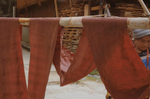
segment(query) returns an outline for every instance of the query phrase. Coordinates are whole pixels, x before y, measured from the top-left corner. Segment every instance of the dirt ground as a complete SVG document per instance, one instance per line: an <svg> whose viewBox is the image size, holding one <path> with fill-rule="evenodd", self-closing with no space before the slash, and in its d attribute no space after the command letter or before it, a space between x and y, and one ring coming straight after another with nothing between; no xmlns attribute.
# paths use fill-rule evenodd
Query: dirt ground
<svg viewBox="0 0 150 99"><path fill-rule="evenodd" d="M48 83L46 88L45 99L105 99L106 91L105 87L101 81L99 77L94 77L90 76L90 75L82 79L77 82L64 86L65 87L60 87L60 79L56 72L56 71L53 65L52 64L51 72L50 74ZM23 53L24 66L25 70L26 82L28 79L29 63L30 56L30 52L27 50L26 49L22 49Z"/></svg>

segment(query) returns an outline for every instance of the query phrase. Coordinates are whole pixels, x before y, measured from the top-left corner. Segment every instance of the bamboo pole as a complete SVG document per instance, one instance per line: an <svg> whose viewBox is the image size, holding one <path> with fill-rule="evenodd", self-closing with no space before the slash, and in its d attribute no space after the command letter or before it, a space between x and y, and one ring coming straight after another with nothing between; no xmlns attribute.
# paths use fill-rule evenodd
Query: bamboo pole
<svg viewBox="0 0 150 99"><path fill-rule="evenodd" d="M139 0L140 3L144 11L147 15L150 15L150 13L148 9L143 1L144 0Z"/></svg>
<svg viewBox="0 0 150 99"><path fill-rule="evenodd" d="M110 11L108 7L108 4L105 5L105 10L104 11L105 17L110 17L111 15Z"/></svg>
<svg viewBox="0 0 150 99"><path fill-rule="evenodd" d="M150 29L150 23L149 18L128 18L127 21L127 27L133 29ZM65 18L61 18L59 23L60 23L61 26L70 27L83 27L82 20L83 17L63 17ZM30 18L20 18L19 21L20 23L29 22Z"/></svg>
<svg viewBox="0 0 150 99"><path fill-rule="evenodd" d="M16 6L13 6L13 17L16 17Z"/></svg>
<svg viewBox="0 0 150 99"><path fill-rule="evenodd" d="M60 23L61 26L70 27L83 27L82 22L82 17L73 17L71 18L61 18L59 23Z"/></svg>
<svg viewBox="0 0 150 99"><path fill-rule="evenodd" d="M150 29L150 22L149 18L128 18L127 22L127 26L132 29Z"/></svg>

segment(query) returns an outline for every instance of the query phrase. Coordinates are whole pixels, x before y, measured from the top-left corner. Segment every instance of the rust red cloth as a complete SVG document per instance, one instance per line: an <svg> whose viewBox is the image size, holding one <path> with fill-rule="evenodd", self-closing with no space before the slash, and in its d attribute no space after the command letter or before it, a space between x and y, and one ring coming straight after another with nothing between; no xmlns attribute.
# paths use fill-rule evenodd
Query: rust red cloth
<svg viewBox="0 0 150 99"><path fill-rule="evenodd" d="M139 99L149 99L150 95L150 85L140 96L140 97L137 98ZM150 74L150 70L148 70L149 72Z"/></svg>
<svg viewBox="0 0 150 99"><path fill-rule="evenodd" d="M44 99L46 86L48 81L48 77L50 72L51 64L52 66L53 56L54 54L57 37L59 24L59 19L55 18L53 18L49 19L49 18L42 19L38 18L40 19L31 19L30 22L29 30L30 42L30 62L29 72L28 89L28 98L26 99Z"/></svg>
<svg viewBox="0 0 150 99"><path fill-rule="evenodd" d="M139 99L149 99L150 95L150 85L140 96L140 97L137 98Z"/></svg>
<svg viewBox="0 0 150 99"><path fill-rule="evenodd" d="M61 47L62 43L63 33L64 32L62 28L61 33L58 34L58 38L57 40L55 52L54 56L54 60L53 61L56 68L60 68L58 69L58 73L60 71L61 82L61 86L63 86L67 84L72 83L79 80L80 79L84 77L94 70L96 67L95 62L94 64L92 53L88 43L87 38L85 33L84 31L82 35L77 49L75 55L69 51L69 50L62 46Z"/></svg>
<svg viewBox="0 0 150 99"><path fill-rule="evenodd" d="M62 41L63 29L59 28L59 18L33 19L30 20L30 45L31 49L30 64L29 72L28 91L28 97L27 94L27 90L25 80L23 65L21 47L21 42L19 30L19 24L18 19L8 19L2 18L0 21L0 52L1 50L0 59L0 99L44 99L45 91L52 62L53 62L56 68L57 72L60 76L61 80L61 86L74 82L82 78L88 74L97 67L97 68L106 87L114 99L136 99L147 89L150 84L150 75L133 46L130 40L129 36L127 32L127 19L119 18L83 18L83 24L85 31L82 35L80 40L79 45L75 54L73 54L68 50L61 45ZM9 29L5 29L5 27L9 27Z"/></svg>
<svg viewBox="0 0 150 99"><path fill-rule="evenodd" d="M21 42L19 24L19 19L5 18L0 18L0 99L27 99L27 89L25 79L23 63L21 46Z"/></svg>
<svg viewBox="0 0 150 99"><path fill-rule="evenodd" d="M108 91L112 96L115 99L137 99L144 91L149 86L150 82L150 76L139 56L135 50L132 44L127 31L127 19L119 18L83 18L83 24L85 31L86 32L89 44L92 51L93 57L98 70L105 85Z"/></svg>
<svg viewBox="0 0 150 99"><path fill-rule="evenodd" d="M119 18L83 18L83 23L85 31L82 35L79 45L75 54L73 54L68 50L66 48L62 47L63 29L59 28L59 19L32 19L30 22L30 38L31 52L30 67L29 76L28 95L28 99L44 99L45 90L47 83L51 65L53 60L53 62L56 68L57 72L60 76L61 82L61 86L74 82L82 78L88 74L97 67L103 81L107 89L110 93L114 99L137 99L141 94L149 86L150 82L150 76L143 63L134 48L130 40L129 36L127 32L127 19Z"/></svg>
<svg viewBox="0 0 150 99"><path fill-rule="evenodd" d="M61 79L61 85L65 85L76 81L82 78L88 74L94 69L96 68L95 63L94 65L92 54L89 47L88 43L81 45L85 42L87 42L87 39L84 33L80 41L79 48L78 46L77 54L73 55L70 51L65 48L61 46L62 39L63 29L57 27L59 26L59 19L31 19L30 22L30 44L31 50L30 63L29 74L28 93L28 99L43 99L45 94L46 84L47 86L48 77L50 72L50 68L52 63L52 58L58 74L60 75ZM58 34L58 28L60 32ZM57 43L56 41L57 38Z"/></svg>
<svg viewBox="0 0 150 99"><path fill-rule="evenodd" d="M63 47L62 46L61 41L62 43L63 28L62 30L60 26L59 28L59 19L31 19L30 22L29 33L30 31L30 44L31 50L29 74L28 93L28 99L43 99L45 94L45 91L52 62L52 60L56 68L57 72L60 76L61 80L61 85L65 85L76 81L82 78L88 74L94 69L96 68L96 65L94 64L92 54L89 47L88 43L81 45L85 42L87 42L87 39L84 32L82 39L80 40L81 44L78 48L77 53L78 54L73 55L70 51ZM87 61L86 63L84 62Z"/></svg>

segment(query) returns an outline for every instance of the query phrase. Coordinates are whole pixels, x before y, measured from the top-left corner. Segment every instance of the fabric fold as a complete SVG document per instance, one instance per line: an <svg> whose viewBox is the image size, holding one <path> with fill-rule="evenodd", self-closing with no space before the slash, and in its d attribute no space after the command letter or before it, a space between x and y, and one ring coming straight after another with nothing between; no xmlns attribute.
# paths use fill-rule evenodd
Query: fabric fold
<svg viewBox="0 0 150 99"><path fill-rule="evenodd" d="M53 57L55 49L57 37L59 25L59 18L46 18L44 19L38 18L36 19L31 19L30 22L29 30L30 42L30 54L31 52L30 59L29 75L28 88L28 98L26 99L44 99L45 95L45 92L47 84L50 71L53 59Z"/></svg>
<svg viewBox="0 0 150 99"><path fill-rule="evenodd" d="M63 27L60 31L57 41L56 46L57 46L55 50L56 51L54 55L55 59L53 62L57 69L58 68L59 68L61 80L61 86L75 82L79 80L87 75L95 69L96 67L95 62L94 64L92 53L87 40L85 32L83 32L81 38L79 42L78 47L75 54L74 54L69 50L62 46L63 32L64 34Z"/></svg>
<svg viewBox="0 0 150 99"><path fill-rule="evenodd" d="M110 94L111 94L114 99L137 99L142 93L148 87L150 83L150 75L146 69L143 63L135 50L127 32L127 19L125 18L83 18L83 20L82 20L85 31L86 32L89 44L92 51L93 57L98 70L104 83L106 88Z"/></svg>
<svg viewBox="0 0 150 99"><path fill-rule="evenodd" d="M26 83L25 79L23 62L22 55L20 32L19 25L19 19L15 18L0 18L0 99L27 99L27 90ZM7 27L9 28L6 28Z"/></svg>
<svg viewBox="0 0 150 99"><path fill-rule="evenodd" d="M48 81L48 77L49 75L52 62L54 63L56 69L58 74L59 74L61 83L61 87L67 84L72 83L79 80L87 75L97 67L93 61L93 59L92 54L88 44L87 39L84 32L82 36L80 41L79 46L75 55L70 51L62 46L63 32L63 28L59 27L59 19L55 18L56 19L52 18L41 19L37 18L39 19L31 19L30 22L29 33L30 31L30 43L31 51L30 49L31 54L30 59L29 76L28 89L28 99L43 99L45 95L46 86Z"/></svg>
<svg viewBox="0 0 150 99"><path fill-rule="evenodd" d="M59 18L50 18L42 19L30 19L30 45L31 49L30 64L29 72L28 95L28 99L44 99L45 91L52 62L53 62L58 73L60 77L61 85L62 86L72 83L79 80L87 75L97 67L98 70L107 90L108 90L114 99L137 99L142 93L148 87L150 83L150 76L143 63L134 48L127 32L127 18L83 18L82 22L85 30L82 34L76 53L74 54L66 48L62 46L63 32L64 32L63 28L59 27Z"/></svg>

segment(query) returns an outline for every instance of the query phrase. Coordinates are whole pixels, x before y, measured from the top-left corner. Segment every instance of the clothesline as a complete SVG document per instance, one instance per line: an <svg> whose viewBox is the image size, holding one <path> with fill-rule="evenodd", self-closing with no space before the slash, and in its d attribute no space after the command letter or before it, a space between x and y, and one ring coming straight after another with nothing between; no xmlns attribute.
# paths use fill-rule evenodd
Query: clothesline
<svg viewBox="0 0 150 99"><path fill-rule="evenodd" d="M127 22L128 28L135 29L150 29L150 22L149 18L128 18ZM82 20L83 17L64 17L66 18L61 18L59 23L60 23L61 26L68 27L83 27ZM20 23L24 23L29 22L30 18L20 18L19 21Z"/></svg>

